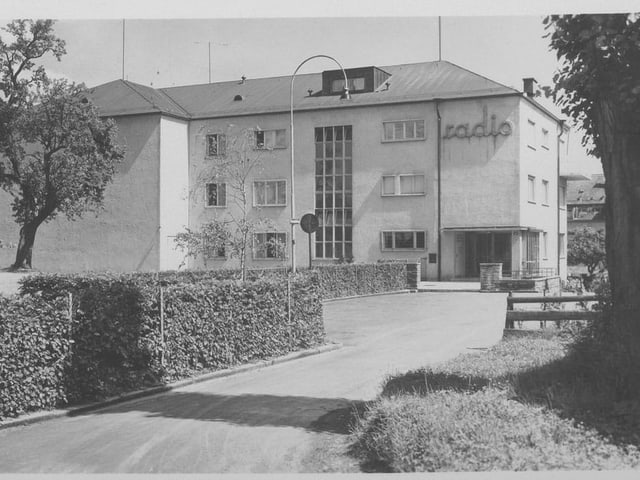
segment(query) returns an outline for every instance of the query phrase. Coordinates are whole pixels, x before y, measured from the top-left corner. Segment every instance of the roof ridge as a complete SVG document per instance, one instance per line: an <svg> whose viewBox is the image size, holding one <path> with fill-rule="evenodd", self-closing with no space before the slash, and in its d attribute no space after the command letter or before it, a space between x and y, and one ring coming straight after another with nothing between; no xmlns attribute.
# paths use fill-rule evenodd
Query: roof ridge
<svg viewBox="0 0 640 480"><path fill-rule="evenodd" d="M441 62L443 63L447 63L455 67L463 70L471 74L484 79L485 80L498 85L504 88L511 90L516 93L521 93L520 91L512 87L506 85L500 82L493 80L486 76L473 71L467 68L454 63L447 60L441 60L433 63L437 63Z"/></svg>
<svg viewBox="0 0 640 480"><path fill-rule="evenodd" d="M181 104L162 89L158 89L156 90L168 99L168 100L180 110L182 111L185 116L190 117L191 117L191 115Z"/></svg>
<svg viewBox="0 0 640 480"><path fill-rule="evenodd" d="M148 87L128 81L129 80L121 80L124 84L132 90L141 97L155 109L159 111L161 111L161 110L153 101L148 98L141 92L140 92L138 88L134 88L134 84L137 87L141 86L147 88L152 88L153 90L153 87Z"/></svg>

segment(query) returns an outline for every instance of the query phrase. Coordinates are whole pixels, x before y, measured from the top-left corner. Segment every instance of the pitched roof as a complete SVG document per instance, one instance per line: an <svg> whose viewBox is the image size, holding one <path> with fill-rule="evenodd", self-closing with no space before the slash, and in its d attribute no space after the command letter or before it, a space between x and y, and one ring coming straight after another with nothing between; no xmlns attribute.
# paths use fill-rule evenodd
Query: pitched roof
<svg viewBox="0 0 640 480"><path fill-rule="evenodd" d="M89 93L94 103L99 107L101 115L111 116L152 113L162 113L186 118L189 114L181 106L160 90L123 80L116 80L90 89Z"/></svg>
<svg viewBox="0 0 640 480"><path fill-rule="evenodd" d="M567 204L577 205L584 204L605 204L605 194L604 185L605 179L603 174L594 174L590 180L574 181L567 181Z"/></svg>
<svg viewBox="0 0 640 480"><path fill-rule="evenodd" d="M290 111L290 88L291 76L274 77L155 89L120 80L102 85L94 89L94 101L102 107L103 115L112 116L140 113L160 112L191 118L204 118ZM296 75L294 83L294 103L296 111L347 106L351 107L378 104L503 95L520 95L520 92L446 61L436 61L380 67L391 75L387 80L390 86L383 85L373 92L353 94L350 100L344 101L336 95L309 95L307 91L319 92L322 88L322 73ZM233 100L240 95L243 100Z"/></svg>

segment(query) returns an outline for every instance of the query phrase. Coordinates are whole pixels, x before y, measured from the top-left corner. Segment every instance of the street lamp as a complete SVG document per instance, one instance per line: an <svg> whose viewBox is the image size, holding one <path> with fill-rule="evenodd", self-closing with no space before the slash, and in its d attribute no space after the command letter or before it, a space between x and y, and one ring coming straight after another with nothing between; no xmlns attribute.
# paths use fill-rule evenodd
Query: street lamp
<svg viewBox="0 0 640 480"><path fill-rule="evenodd" d="M302 61L295 70L291 78L290 91L290 126L291 172L290 191L291 213L290 223L291 227L291 259L292 273L296 273L295 240L295 225L299 223L299 219L296 219L295 212L295 198L294 145L294 132L293 109L293 94L294 80L297 73L302 66L309 61L316 58L324 58L329 59L336 63L342 72L344 76L345 85L341 99L350 99L347 76L345 71L341 64L334 58L330 56L321 54L309 57Z"/></svg>

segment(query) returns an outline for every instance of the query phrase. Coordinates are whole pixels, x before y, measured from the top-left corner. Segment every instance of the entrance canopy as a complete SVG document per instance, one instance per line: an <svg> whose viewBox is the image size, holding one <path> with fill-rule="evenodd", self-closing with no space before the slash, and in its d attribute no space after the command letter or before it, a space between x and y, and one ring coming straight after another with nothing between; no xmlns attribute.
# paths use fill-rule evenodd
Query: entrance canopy
<svg viewBox="0 0 640 480"><path fill-rule="evenodd" d="M543 230L535 227L519 226L491 226L465 227L459 226L461 227L443 227L442 230L444 232L448 231L453 232L512 232L519 231L540 232Z"/></svg>

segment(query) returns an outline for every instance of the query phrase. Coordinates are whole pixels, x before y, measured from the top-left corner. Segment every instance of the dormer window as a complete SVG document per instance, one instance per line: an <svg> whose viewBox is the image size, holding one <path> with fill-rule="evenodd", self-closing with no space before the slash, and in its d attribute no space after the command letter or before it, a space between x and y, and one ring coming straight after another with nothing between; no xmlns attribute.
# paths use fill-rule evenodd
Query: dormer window
<svg viewBox="0 0 640 480"><path fill-rule="evenodd" d="M343 70L331 70L322 72L322 80L323 84L322 95L334 95L343 94L345 83L344 77L346 73L350 93L357 93L374 92L385 83L390 76L390 74L376 67L371 66L358 68L346 69L343 74Z"/></svg>
<svg viewBox="0 0 640 480"><path fill-rule="evenodd" d="M360 91L364 91L365 87L365 77L359 77L357 78L348 78L349 91L352 93ZM344 78L332 80L331 89L331 93L342 93L344 89Z"/></svg>

